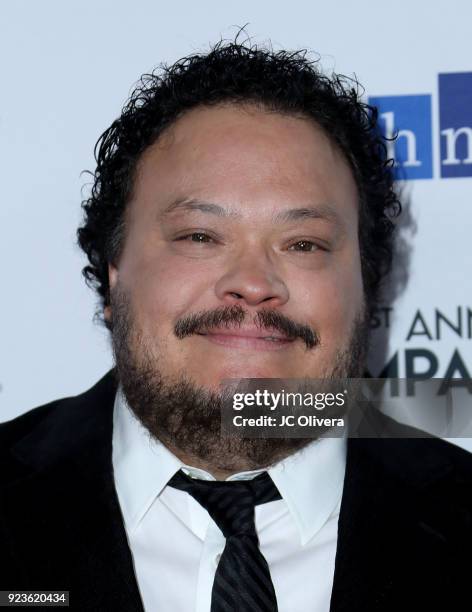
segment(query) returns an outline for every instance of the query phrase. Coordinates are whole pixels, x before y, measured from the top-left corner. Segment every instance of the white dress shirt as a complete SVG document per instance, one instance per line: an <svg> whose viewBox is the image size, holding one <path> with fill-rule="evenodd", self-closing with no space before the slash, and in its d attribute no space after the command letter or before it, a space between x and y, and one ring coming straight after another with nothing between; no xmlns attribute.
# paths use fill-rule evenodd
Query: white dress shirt
<svg viewBox="0 0 472 612"><path fill-rule="evenodd" d="M144 607L147 612L210 612L212 587L218 562L225 545L225 537L206 511L189 493L167 486L167 482L181 468L190 476L214 481L213 476L201 469L185 465L159 441L154 440L133 414L119 388L115 399L113 433L113 463L115 484L133 559L136 576ZM304 612L308 610L328 612L333 582L339 512L346 462L346 438L325 438L313 442L267 470L283 498L255 507L255 523L262 553L268 562L280 612ZM263 469L231 475L229 481L255 477Z"/></svg>

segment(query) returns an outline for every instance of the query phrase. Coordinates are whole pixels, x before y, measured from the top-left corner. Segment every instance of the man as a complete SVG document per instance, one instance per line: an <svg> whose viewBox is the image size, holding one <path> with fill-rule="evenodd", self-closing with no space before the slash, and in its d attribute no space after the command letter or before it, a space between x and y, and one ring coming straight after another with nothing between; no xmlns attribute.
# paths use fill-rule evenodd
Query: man
<svg viewBox="0 0 472 612"><path fill-rule="evenodd" d="M227 611L231 610L336 611L464 609L466 589L466 562L471 542L471 461L468 453L437 439L397 439L412 432L378 415L376 423L394 433L393 439L335 438L250 438L221 436L222 381L231 378L354 378L363 376L368 339L367 323L392 258L394 218L400 211L382 141L376 130L376 112L360 102L357 89L340 77L327 78L303 53L273 52L236 44L219 44L208 54L188 57L159 73L145 76L120 116L100 138L92 196L84 203L85 220L77 235L90 263L83 271L100 296L100 311L111 335L116 367L85 394L44 405L1 426L0 589L69 591L74 610Z"/></svg>

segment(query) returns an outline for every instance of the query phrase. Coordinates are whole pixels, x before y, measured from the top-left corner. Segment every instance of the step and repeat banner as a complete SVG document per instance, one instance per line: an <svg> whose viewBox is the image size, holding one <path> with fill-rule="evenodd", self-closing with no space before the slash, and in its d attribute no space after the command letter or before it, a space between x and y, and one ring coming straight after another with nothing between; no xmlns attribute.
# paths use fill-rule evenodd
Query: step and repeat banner
<svg viewBox="0 0 472 612"><path fill-rule="evenodd" d="M448 380L447 390L461 408L470 402L470 410L472 415L472 303L471 298L472 278L472 251L470 245L472 219L472 71L456 71L452 65L449 72L438 72L428 92L404 93L400 82L391 91L368 97L369 103L378 108L381 128L386 137L392 139L388 144L389 154L395 161L394 170L404 207L404 218L400 220L396 264L384 301L373 317L373 345L370 357L370 373L375 377L430 379L443 378ZM397 418L427 427L427 423L416 420L411 407L409 420L407 412L414 403L414 390L408 402L404 402L403 411L394 412ZM472 451L472 442L469 438L455 441Z"/></svg>
<svg viewBox="0 0 472 612"><path fill-rule="evenodd" d="M463 1L438 2L426 8L423 2L374 3L366 1L332 3L294 0L289 6L264 0L259 2L217 3L207 0L197 3L120 2L63 2L48 0L40 3L19 1L2 7L0 45L2 92L0 99L0 164L2 196L0 210L1 277L0 328L0 421L5 421L47 401L81 392L93 384L113 364L106 331L92 320L96 304L94 293L85 287L80 273L85 261L74 240L81 217L80 204L90 186L90 178L81 171L94 169L93 146L102 131L116 118L132 87L142 73L196 51L203 51L221 38L232 39L241 25L256 44L271 42L274 48L310 49L326 70L355 76L365 88L365 99L379 109L381 127L387 137L399 136L388 144L405 208L398 222L399 239L394 270L382 304L373 317L369 374L374 378L448 378L455 393L466 393L472 370L472 73L472 3ZM464 438L453 441L472 451L472 440Z"/></svg>

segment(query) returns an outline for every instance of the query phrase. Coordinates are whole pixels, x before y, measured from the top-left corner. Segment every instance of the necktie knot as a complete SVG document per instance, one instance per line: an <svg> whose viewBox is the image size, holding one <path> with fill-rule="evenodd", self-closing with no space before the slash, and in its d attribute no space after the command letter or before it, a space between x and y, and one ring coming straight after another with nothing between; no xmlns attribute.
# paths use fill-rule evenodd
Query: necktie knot
<svg viewBox="0 0 472 612"><path fill-rule="evenodd" d="M269 475L265 472L251 480L237 481L210 481L193 479L180 470L170 480L168 484L173 487L188 492L204 507L227 538L244 535L256 536L254 520L254 509L256 505L281 498L280 494Z"/></svg>

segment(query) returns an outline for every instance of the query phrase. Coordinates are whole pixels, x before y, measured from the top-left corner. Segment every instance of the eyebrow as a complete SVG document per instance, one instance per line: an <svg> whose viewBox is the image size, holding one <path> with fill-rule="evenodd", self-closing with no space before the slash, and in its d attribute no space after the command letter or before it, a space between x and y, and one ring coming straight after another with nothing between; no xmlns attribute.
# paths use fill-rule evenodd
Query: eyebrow
<svg viewBox="0 0 472 612"><path fill-rule="evenodd" d="M222 217L227 217L231 216L236 217L237 213L233 211L216 204L195 199L183 198L185 199L178 199L173 202L163 211L162 216L166 216L171 213L178 211L193 211L197 210L202 212L209 213Z"/></svg>
<svg viewBox="0 0 472 612"><path fill-rule="evenodd" d="M281 223L306 219L325 219L337 224L341 223L340 220L339 214L335 211L333 207L327 204L323 204L321 205L290 209L277 213L274 217L274 221Z"/></svg>
<svg viewBox="0 0 472 612"><path fill-rule="evenodd" d="M340 216L336 210L329 204L320 204L320 205L296 208L281 211L273 216L274 223L284 223L308 219L322 219L330 221L336 225L341 226L342 224ZM241 215L232 209L213 203L191 198L182 198L174 201L159 215L163 217L178 211L199 211L212 214L221 217L239 218Z"/></svg>

